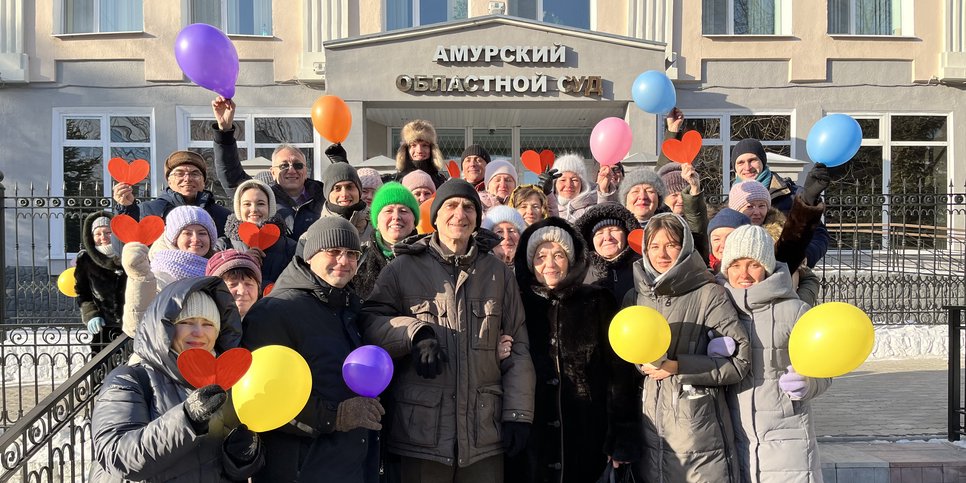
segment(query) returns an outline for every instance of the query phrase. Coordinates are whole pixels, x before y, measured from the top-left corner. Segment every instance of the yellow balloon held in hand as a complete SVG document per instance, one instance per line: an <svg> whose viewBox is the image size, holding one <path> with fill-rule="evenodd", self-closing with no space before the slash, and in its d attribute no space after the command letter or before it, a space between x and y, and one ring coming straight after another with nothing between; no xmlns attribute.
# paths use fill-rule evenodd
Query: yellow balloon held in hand
<svg viewBox="0 0 966 483"><path fill-rule="evenodd" d="M60 292L69 297L77 297L76 287L75 268L71 267L63 271L59 276L57 280L57 285Z"/></svg>
<svg viewBox="0 0 966 483"><path fill-rule="evenodd" d="M256 432L270 431L286 424L297 416L307 403L312 385L311 373L308 364L300 354L288 347L277 345L270 345L252 351L252 362L248 371L232 388L232 403L240 421Z"/></svg>
<svg viewBox="0 0 966 483"><path fill-rule="evenodd" d="M608 336L612 347L617 355L626 361L637 364L649 363L658 359L666 353L670 345L671 333L667 320L656 310L648 307L640 306L630 306L617 313L610 324Z"/></svg>
<svg viewBox="0 0 966 483"><path fill-rule="evenodd" d="M871 320L861 309L843 302L832 302L819 305L807 311L796 323L791 332L789 340L789 353L792 365L796 372L807 377L825 378L841 376L859 367L872 352L874 341L874 331Z"/></svg>

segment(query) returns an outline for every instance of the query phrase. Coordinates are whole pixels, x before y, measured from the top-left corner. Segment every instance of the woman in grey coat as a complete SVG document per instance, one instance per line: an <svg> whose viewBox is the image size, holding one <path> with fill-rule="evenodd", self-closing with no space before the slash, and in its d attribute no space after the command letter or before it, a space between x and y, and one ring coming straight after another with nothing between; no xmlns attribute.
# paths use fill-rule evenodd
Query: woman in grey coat
<svg viewBox="0 0 966 483"><path fill-rule="evenodd" d="M735 482L739 477L732 424L723 387L740 382L750 369L750 353L748 337L725 290L717 284L694 246L690 231L682 218L669 212L653 216L644 230L644 257L634 264L635 288L625 296L625 305L636 304L656 309L668 320L671 331L671 341L666 357L640 367L645 376L643 383L643 409L645 456L634 468L640 482ZM708 342L715 337L731 337L737 346L735 356L708 357Z"/></svg>
<svg viewBox="0 0 966 483"><path fill-rule="evenodd" d="M133 366L119 366L107 376L95 402L92 418L92 430L95 464L90 481L142 481L217 482L245 480L264 463L259 437L243 425L239 426L225 392L215 384L192 390L177 368L177 357L184 349L199 348L218 353L237 346L240 341L240 320L232 297L224 283L217 276L179 280L166 286L154 300L143 318L134 343L134 351L142 360Z"/></svg>
<svg viewBox="0 0 966 483"><path fill-rule="evenodd" d="M796 373L790 364L788 349L789 335L795 323L810 307L796 296L790 274L786 265L776 261L771 237L762 227L747 225L736 229L727 239L722 260L723 282L739 311L739 319L749 334L753 361L751 372L738 384L727 389L734 425L743 482L808 483L822 482L822 475L814 428L809 412L809 400L820 395L829 387L831 380L806 377Z"/></svg>

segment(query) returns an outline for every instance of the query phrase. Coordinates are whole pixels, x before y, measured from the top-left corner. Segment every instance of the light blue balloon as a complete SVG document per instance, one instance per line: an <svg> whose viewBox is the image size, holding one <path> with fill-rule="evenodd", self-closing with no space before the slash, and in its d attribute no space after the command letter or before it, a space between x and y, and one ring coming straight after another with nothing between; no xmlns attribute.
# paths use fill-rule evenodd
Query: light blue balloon
<svg viewBox="0 0 966 483"><path fill-rule="evenodd" d="M849 161L857 152L861 144L862 136L861 128L857 121L850 116L843 114L833 114L823 118L813 125L808 135L806 142L807 152L811 160L817 163L822 163L829 167L839 166Z"/></svg>
<svg viewBox="0 0 966 483"><path fill-rule="evenodd" d="M635 80L632 86L632 97L637 106L644 111L655 114L663 114L669 112L676 104L676 93L672 83L665 73L654 70L650 70L639 75Z"/></svg>

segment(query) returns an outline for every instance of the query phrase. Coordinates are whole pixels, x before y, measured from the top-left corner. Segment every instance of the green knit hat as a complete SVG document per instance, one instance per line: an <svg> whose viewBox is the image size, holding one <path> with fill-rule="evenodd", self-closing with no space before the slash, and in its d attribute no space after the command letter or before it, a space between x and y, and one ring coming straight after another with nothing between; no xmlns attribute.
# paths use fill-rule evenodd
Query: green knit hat
<svg viewBox="0 0 966 483"><path fill-rule="evenodd" d="M386 205L400 204L409 208L413 213L415 217L415 225L419 226L420 210L418 202L412 193L404 186L398 182L388 182L379 188L374 195L370 211L371 222L373 227L378 227L378 214Z"/></svg>

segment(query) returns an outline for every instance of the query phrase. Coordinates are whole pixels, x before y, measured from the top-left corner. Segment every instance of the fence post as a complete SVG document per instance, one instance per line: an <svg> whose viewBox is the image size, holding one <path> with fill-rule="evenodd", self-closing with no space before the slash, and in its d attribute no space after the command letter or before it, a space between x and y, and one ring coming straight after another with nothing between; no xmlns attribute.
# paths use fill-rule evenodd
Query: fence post
<svg viewBox="0 0 966 483"><path fill-rule="evenodd" d="M2 229L2 235L0 235L0 260L3 268L0 272L0 291L2 291L2 296L0 296L0 328L6 324L6 285L5 274L6 276L5 240L7 232L5 222L6 199L5 192L5 187L3 183L4 175L0 170L0 229ZM0 330L0 336L4 335L6 331Z"/></svg>
<svg viewBox="0 0 966 483"><path fill-rule="evenodd" d="M947 307L948 313L949 341L948 368L948 410L947 436L949 441L959 441L961 433L961 381L960 354L961 312L964 307L954 306Z"/></svg>

